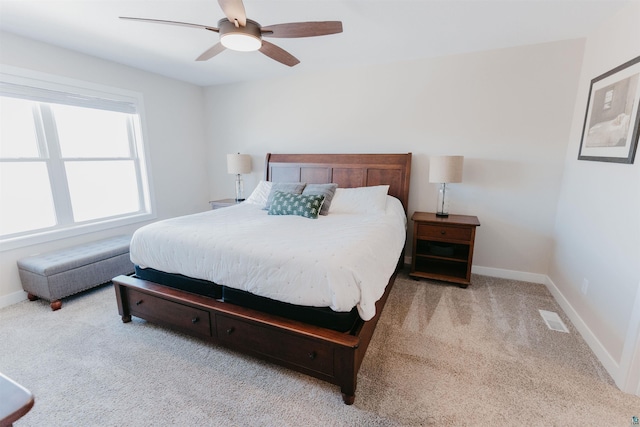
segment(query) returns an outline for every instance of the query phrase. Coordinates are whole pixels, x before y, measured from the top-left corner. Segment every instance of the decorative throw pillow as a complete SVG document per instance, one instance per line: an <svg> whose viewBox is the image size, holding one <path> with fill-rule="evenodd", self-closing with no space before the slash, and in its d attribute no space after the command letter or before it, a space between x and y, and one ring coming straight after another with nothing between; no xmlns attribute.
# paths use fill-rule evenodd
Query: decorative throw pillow
<svg viewBox="0 0 640 427"><path fill-rule="evenodd" d="M301 194L306 184L298 182L299 183L287 183L279 182L277 183L272 183L271 190L265 206L263 209L269 210L274 196L276 191L287 192L285 193Z"/></svg>
<svg viewBox="0 0 640 427"><path fill-rule="evenodd" d="M356 213L361 214L384 213L386 209L386 200L389 188L389 184L377 186L350 188L338 188L335 193L331 206L330 213Z"/></svg>
<svg viewBox="0 0 640 427"><path fill-rule="evenodd" d="M268 181L261 180L250 196L246 199L245 203L258 205L262 208L266 207L267 200L272 188L272 182Z"/></svg>
<svg viewBox="0 0 640 427"><path fill-rule="evenodd" d="M302 193L304 195L320 195L324 196L324 202L320 211L320 215L328 215L330 206L338 185L338 184L333 183L327 184L307 184Z"/></svg>
<svg viewBox="0 0 640 427"><path fill-rule="evenodd" d="M310 195L286 193L281 191L275 191L275 194L268 212L269 215L296 215L313 219L317 219L324 201L324 196L320 195Z"/></svg>

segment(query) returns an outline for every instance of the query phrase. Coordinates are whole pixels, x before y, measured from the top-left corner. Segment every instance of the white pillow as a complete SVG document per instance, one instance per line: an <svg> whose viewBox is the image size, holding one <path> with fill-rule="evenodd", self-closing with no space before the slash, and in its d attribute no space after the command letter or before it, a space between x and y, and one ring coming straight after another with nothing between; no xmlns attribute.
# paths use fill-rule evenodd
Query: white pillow
<svg viewBox="0 0 640 427"><path fill-rule="evenodd" d="M257 186L251 194L245 201L245 203L258 205L262 208L266 207L267 200L272 188L272 182L268 181L261 180Z"/></svg>
<svg viewBox="0 0 640 427"><path fill-rule="evenodd" d="M329 210L329 214L336 213L357 213L361 214L376 213L384 213L386 209L386 203L389 185L381 185L379 186L348 188L337 188Z"/></svg>

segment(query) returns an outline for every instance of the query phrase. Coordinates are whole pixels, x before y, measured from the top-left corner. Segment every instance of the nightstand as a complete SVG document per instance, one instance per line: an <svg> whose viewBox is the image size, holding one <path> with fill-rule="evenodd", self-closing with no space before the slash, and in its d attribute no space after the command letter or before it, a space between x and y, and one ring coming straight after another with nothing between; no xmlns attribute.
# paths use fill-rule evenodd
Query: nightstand
<svg viewBox="0 0 640 427"><path fill-rule="evenodd" d="M465 289L470 283L471 271L476 227L480 225L477 216L455 215L451 214L447 217L438 217L435 213L415 212L411 218L414 222L412 260L410 275L413 279L426 278L455 283Z"/></svg>
<svg viewBox="0 0 640 427"><path fill-rule="evenodd" d="M218 209L235 205L242 202L239 202L234 199L223 199L219 200L209 201L212 210Z"/></svg>

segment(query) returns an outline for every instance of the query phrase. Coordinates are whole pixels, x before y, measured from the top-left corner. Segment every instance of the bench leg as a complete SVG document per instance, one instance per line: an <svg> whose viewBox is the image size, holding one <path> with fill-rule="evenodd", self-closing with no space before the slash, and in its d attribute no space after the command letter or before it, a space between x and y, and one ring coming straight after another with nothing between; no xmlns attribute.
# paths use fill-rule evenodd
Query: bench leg
<svg viewBox="0 0 640 427"><path fill-rule="evenodd" d="M28 293L27 297L29 301L35 301L39 299L39 297L31 293Z"/></svg>
<svg viewBox="0 0 640 427"><path fill-rule="evenodd" d="M50 303L51 310L54 311L61 309L62 305L62 301L60 300L55 300Z"/></svg>

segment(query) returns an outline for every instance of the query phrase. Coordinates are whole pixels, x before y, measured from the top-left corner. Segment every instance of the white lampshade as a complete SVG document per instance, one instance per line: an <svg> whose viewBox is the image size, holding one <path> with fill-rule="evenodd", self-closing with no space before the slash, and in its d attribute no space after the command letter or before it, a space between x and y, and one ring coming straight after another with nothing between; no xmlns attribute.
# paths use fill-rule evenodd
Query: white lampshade
<svg viewBox="0 0 640 427"><path fill-rule="evenodd" d="M464 156L430 156L429 183L457 183L462 182L463 162Z"/></svg>
<svg viewBox="0 0 640 427"><path fill-rule="evenodd" d="M236 154L227 154L227 169L229 174L246 174L251 172L251 156L246 154Z"/></svg>

